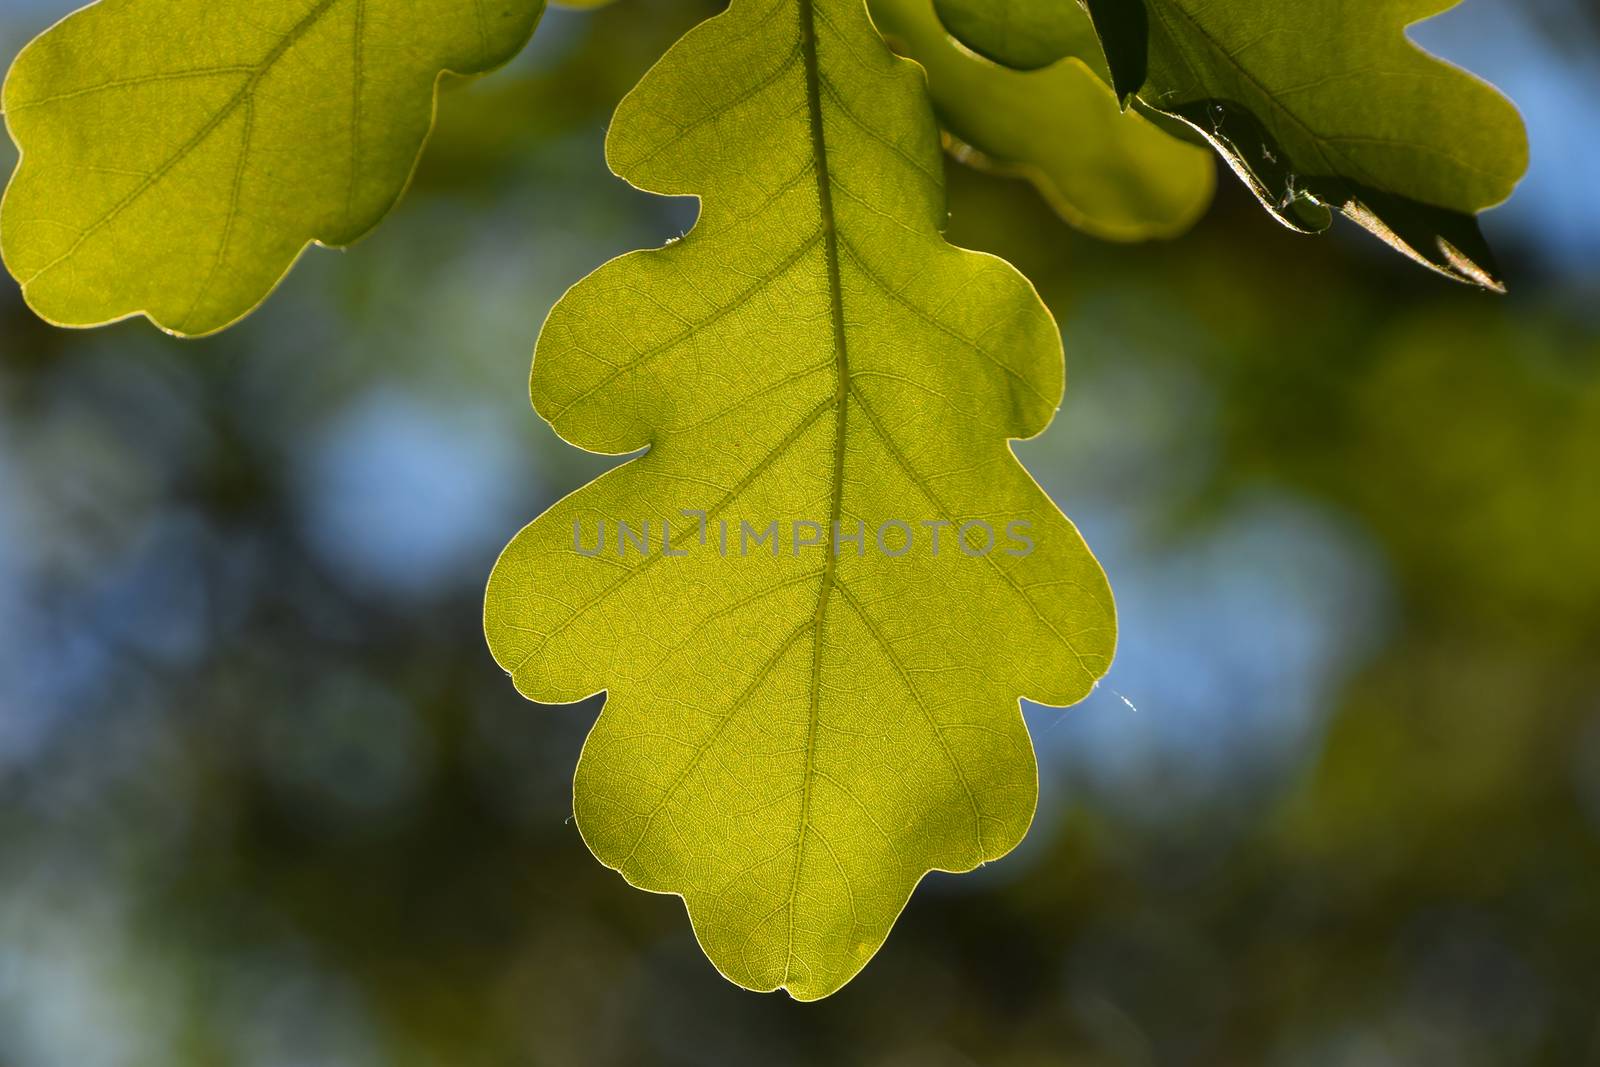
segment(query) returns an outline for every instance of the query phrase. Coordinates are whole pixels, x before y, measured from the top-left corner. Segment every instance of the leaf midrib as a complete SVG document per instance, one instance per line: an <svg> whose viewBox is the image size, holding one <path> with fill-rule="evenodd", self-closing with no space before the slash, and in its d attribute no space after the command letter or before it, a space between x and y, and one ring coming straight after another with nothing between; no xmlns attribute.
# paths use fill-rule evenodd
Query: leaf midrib
<svg viewBox="0 0 1600 1067"><path fill-rule="evenodd" d="M816 46L816 0L798 0L816 183L835 348L835 430L830 507L826 530L830 539L842 515L848 412L852 396L862 404L863 412L910 477L943 514L948 511L894 447L874 418L850 372L840 259L841 243L854 259L859 256L839 235L832 194L834 184L829 165L821 93L827 84L821 73ZM837 574L838 553L829 545L812 622L812 667L801 806L789 896L785 906L789 925L784 973L785 987L791 978L799 879L808 839L814 835L832 855L831 847L810 822L810 806L816 777L815 742L819 726L823 636L827 609L836 591L868 631L906 687L966 795L973 812L976 850L981 861L984 851L981 808L961 766L942 735L940 727L894 653L893 648Z"/></svg>
<svg viewBox="0 0 1600 1067"><path fill-rule="evenodd" d="M835 360L835 391L833 401L835 416L833 463L827 534L831 539L841 517L849 398L851 385L840 266L837 221L834 211L821 97L822 89L817 47L815 0L799 0L798 5L809 124L815 162L814 171L829 293ZM789 983L794 956L796 902L810 825L816 738L819 724L823 643L827 611L837 579L837 553L829 546L812 623L812 666L800 816L787 906L788 930L783 983Z"/></svg>

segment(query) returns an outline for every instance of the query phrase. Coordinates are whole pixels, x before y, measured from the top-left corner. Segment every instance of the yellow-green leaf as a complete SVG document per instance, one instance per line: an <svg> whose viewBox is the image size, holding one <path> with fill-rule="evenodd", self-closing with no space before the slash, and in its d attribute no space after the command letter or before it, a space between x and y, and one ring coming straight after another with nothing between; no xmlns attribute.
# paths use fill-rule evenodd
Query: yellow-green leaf
<svg viewBox="0 0 1600 1067"><path fill-rule="evenodd" d="M734 983L811 1000L838 990L877 950L919 879L932 868L963 871L1005 854L1024 836L1037 800L1036 764L1017 698L1063 705L1081 698L1110 665L1115 617L1104 575L1079 535L1017 462L1007 441L1043 431L1062 394L1062 349L1055 324L1027 281L1005 262L947 244L939 137L920 69L889 52L858 0L740 0L681 39L619 107L607 145L612 169L643 190L702 197L701 220L683 240L615 260L574 287L554 309L540 337L531 384L536 408L568 442L602 453L645 452L560 502L517 536L493 570L484 622L491 650L525 696L552 703L609 693L581 756L573 790L577 825L593 854L641 888L681 895L705 953ZM648 553L616 532L648 527Z"/></svg>
<svg viewBox="0 0 1600 1067"><path fill-rule="evenodd" d="M930 0L937 12L937 17L958 38L980 55L1017 70L1039 69L1069 55L1084 55L1098 47L1092 26L1073 0Z"/></svg>
<svg viewBox="0 0 1600 1067"><path fill-rule="evenodd" d="M941 27L930 0L870 0L871 15L894 47L925 67L939 120L951 139L951 151L962 161L993 171L1028 178L1064 220L1093 235L1116 241L1176 236L1188 230L1209 205L1215 188L1215 165L1207 149L1176 139L1136 112L1123 112L1107 82L1090 67L1102 63L1088 17L1070 0L1065 1L1078 54L1067 55L1043 69L1022 71L1000 66L962 48Z"/></svg>
<svg viewBox="0 0 1600 1067"><path fill-rule="evenodd" d="M0 251L34 311L58 325L94 326L141 313L174 334L202 335L228 326L260 303L310 242L346 246L372 228L400 197L432 124L435 90L442 72L478 73L504 63L525 45L544 7L543 0L101 0L66 18L22 50L5 81L3 101L7 124L22 156L0 211Z"/></svg>

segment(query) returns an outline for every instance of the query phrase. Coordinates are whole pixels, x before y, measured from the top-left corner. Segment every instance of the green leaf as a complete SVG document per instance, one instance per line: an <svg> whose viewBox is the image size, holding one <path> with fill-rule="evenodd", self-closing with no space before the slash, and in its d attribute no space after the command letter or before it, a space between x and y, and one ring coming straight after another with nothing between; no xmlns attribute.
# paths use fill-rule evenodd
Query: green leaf
<svg viewBox="0 0 1600 1067"><path fill-rule="evenodd" d="M1120 95L1136 92L1139 104L1182 120L1211 142L1275 217L1303 233L1327 229L1335 208L1413 259L1452 278L1497 290L1504 288L1475 216L1507 199L1528 165L1526 134L1516 108L1491 86L1417 48L1405 36L1404 27L1454 6L1455 0L1303 0L1291 4L1268 0L1086 0ZM1033 5L1035 19L1054 14L1065 26L1072 18L1057 0L1011 0Z"/></svg>
<svg viewBox="0 0 1600 1067"><path fill-rule="evenodd" d="M1069 55L1086 55L1098 49L1093 28L1077 7L1076 0L932 0L938 18L954 36L980 55L1017 70L1039 69Z"/></svg>
<svg viewBox="0 0 1600 1067"><path fill-rule="evenodd" d="M1207 150L1171 137L1140 114L1122 111L1108 84L1087 65L1100 62L1098 47L1086 16L1069 0L1082 51L1041 70L1019 71L992 63L961 48L940 26L930 0L870 0L871 16L897 50L925 67L935 108L956 157L969 164L1031 180L1061 217L1084 231L1109 240L1133 240L1175 236L1188 230L1209 205L1215 188L1215 165Z"/></svg>
<svg viewBox="0 0 1600 1067"><path fill-rule="evenodd" d="M552 311L539 340L531 385L535 407L568 442L599 453L647 451L558 503L516 537L495 567L486 596L485 628L493 654L528 698L567 703L605 689L609 698L585 745L573 786L576 824L593 853L637 887L681 895L705 953L736 984L815 1000L841 987L877 950L917 882L930 869L964 871L1007 853L1023 836L1036 806L1036 767L1018 696L1063 706L1084 696L1110 664L1116 624L1105 577L1079 535L1017 462L1007 442L1045 429L1062 393L1059 331L1029 283L1005 262L947 244L939 137L919 68L890 54L858 0L735 0L728 11L686 34L620 105L607 144L611 168L642 190L703 197L702 218L685 238L613 261L574 287ZM649 530L649 554L617 539L618 523ZM988 522L997 543L985 553L982 531L922 524ZM774 543L751 542L776 524ZM847 540L864 527L861 553Z"/></svg>
<svg viewBox="0 0 1600 1067"><path fill-rule="evenodd" d="M1145 78L1137 94L1143 103L1186 121L1211 141L1275 216L1293 228L1314 232L1328 227L1330 207L1338 210L1413 259L1450 277L1503 292L1503 282L1474 216L1508 198L1528 165L1526 134L1516 108L1492 87L1415 47L1403 32L1407 25L1452 7L1457 0L1372 0L1363 4L1313 0L1293 4L1248 0L1221 4L1187 0L1103 0L1093 7L1111 59L1140 52L1137 42L1117 43L1119 37L1146 27ZM1145 18L1101 15L1106 8L1144 9Z"/></svg>
<svg viewBox="0 0 1600 1067"><path fill-rule="evenodd" d="M22 50L5 82L3 99L8 129L23 155L0 210L0 251L34 311L58 325L95 326L141 313L173 334L201 335L224 328L257 307L310 242L346 246L376 225L401 196L432 124L436 85L443 72L479 73L504 63L524 46L544 8L543 0L328 0L101 0L66 18Z"/></svg>

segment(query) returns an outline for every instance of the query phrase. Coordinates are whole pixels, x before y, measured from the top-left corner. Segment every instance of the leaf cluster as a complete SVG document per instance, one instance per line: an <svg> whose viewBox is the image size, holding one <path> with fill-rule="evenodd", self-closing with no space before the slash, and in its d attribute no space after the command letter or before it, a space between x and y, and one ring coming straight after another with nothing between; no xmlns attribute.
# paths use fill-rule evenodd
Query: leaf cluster
<svg viewBox="0 0 1600 1067"><path fill-rule="evenodd" d="M1006 854L1027 831L1038 777L1018 698L1065 705L1084 697L1111 665L1117 624L1107 580L1078 532L1017 462L1009 443L1044 432L1062 398L1060 333L1030 283L1007 263L947 243L943 156L1030 181L1065 222L1109 241L1178 237L1212 198L1217 153L1281 223L1310 234L1341 213L1429 268L1487 289L1504 287L1475 218L1508 195L1527 164L1517 112L1495 90L1411 46L1404 27L1449 5L1441 0L1275 3L1251 0L736 0L676 44L620 104L606 144L611 170L642 190L701 198L701 219L681 241L616 259L576 285L549 314L534 357L533 406L567 442L598 453L640 454L556 505L515 537L492 573L484 610L489 648L523 694L550 703L609 693L575 773L577 826L595 856L639 887L682 896L705 953L735 983L812 1000L839 989L876 953L918 881L930 870L964 871ZM0 210L0 252L35 312L58 325L90 326L138 315L184 337L219 331L257 307L309 244L351 245L399 201L430 131L440 79L483 74L515 57L539 23L544 0L99 0L40 36L17 57L3 89L6 123L22 154ZM785 530L754 553L728 551L727 530Z"/></svg>

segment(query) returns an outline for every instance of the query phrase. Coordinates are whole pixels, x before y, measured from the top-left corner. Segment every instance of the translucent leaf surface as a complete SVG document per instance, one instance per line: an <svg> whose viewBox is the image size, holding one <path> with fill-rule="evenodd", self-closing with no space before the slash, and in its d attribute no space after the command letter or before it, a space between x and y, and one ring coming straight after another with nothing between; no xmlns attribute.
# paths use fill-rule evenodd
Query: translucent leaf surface
<svg viewBox="0 0 1600 1067"><path fill-rule="evenodd" d="M705 953L735 983L812 1000L838 989L876 952L919 879L932 868L962 871L1003 855L1023 837L1037 801L1036 764L1017 698L1062 705L1081 699L1110 665L1116 624L1105 578L1077 532L1016 461L1007 442L1045 429L1062 394L1062 350L1056 326L1028 282L1005 262L947 244L939 137L920 69L889 52L859 0L740 0L681 39L619 107L607 145L612 169L644 190L702 196L702 218L683 240L613 261L573 288L554 309L539 340L532 381L535 407L569 442L600 453L645 452L565 499L515 537L494 570L486 597L486 632L495 657L529 698L560 703L609 692L575 773L577 827L596 856L642 889L681 894ZM648 528L648 551L615 534Z"/></svg>
<svg viewBox="0 0 1600 1067"><path fill-rule="evenodd" d="M524 46L544 8L541 0L103 0L66 18L23 49L6 79L3 98L7 124L22 156L0 211L0 251L34 311L58 325L92 326L142 313L168 331L196 336L223 328L252 310L274 287L309 242L347 246L374 226L402 194L433 121L435 86L442 72L478 73L504 63Z"/></svg>

